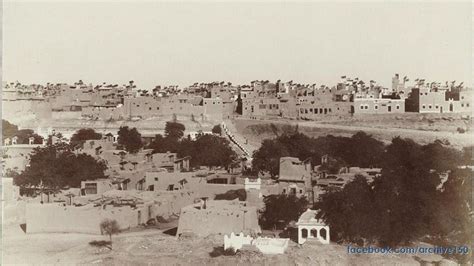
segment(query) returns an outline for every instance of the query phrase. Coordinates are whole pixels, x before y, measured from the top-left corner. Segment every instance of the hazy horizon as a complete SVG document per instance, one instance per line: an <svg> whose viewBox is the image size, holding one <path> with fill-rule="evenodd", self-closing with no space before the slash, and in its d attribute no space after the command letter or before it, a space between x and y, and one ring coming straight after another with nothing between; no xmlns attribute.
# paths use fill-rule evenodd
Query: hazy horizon
<svg viewBox="0 0 474 266"><path fill-rule="evenodd" d="M18 80L23 83L74 82L80 79L87 83L99 84L103 82L123 84L133 79L139 88L148 89L158 85L179 85L183 87L198 82L229 81L235 84L247 84L253 80L293 80L302 84L334 85L342 75L368 80L374 79L388 88L394 73L409 77L412 81L416 78L442 82L456 80L472 87L471 3L393 3L352 3L348 2L328 3L321 2L307 3L182 3L123 2L117 3L4 2L3 27L3 80L10 82Z"/></svg>

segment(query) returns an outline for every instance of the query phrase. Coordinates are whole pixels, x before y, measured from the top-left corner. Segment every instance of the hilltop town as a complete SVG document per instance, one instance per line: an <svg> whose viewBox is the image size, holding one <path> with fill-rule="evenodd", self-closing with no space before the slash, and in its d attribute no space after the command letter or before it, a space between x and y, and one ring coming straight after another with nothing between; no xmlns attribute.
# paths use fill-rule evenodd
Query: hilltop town
<svg viewBox="0 0 474 266"><path fill-rule="evenodd" d="M435 245L441 241L453 245L466 245L464 224L454 226L456 219L472 217L471 206L454 210L453 206L464 206L464 182L455 181L470 179L472 162L470 145L472 90L454 82L438 83L417 79L409 85L409 78L394 74L391 88L345 76L334 86L301 84L290 82L251 81L250 85L234 85L228 82L197 83L181 89L177 86L158 86L149 90L138 89L136 83L91 85L81 81L71 84L26 85L16 82L3 84L3 135L2 158L5 238L13 244L4 250L4 259L9 263L23 263L21 256L37 256L40 263L144 263L144 258L156 260L158 264L251 263L268 264L276 261L307 264L332 264L347 256L343 244L426 245ZM414 257L408 254L397 254L387 259L394 263L467 261L466 257L432 255ZM376 265L381 262L381 257L366 256L357 259ZM361 216L360 222L349 224L340 222ZM372 226L373 231L363 231L364 221ZM416 123L424 124L422 129L411 128ZM394 226L389 233L383 226L387 224ZM23 254L16 249L24 243L25 249ZM49 257L51 250L58 250L58 255ZM392 215L384 215L387 209L394 210ZM445 215L453 209L451 220ZM409 125L397 125L401 120ZM42 244L35 247L29 241Z"/></svg>
<svg viewBox="0 0 474 266"><path fill-rule="evenodd" d="M239 115L243 117L254 119L278 117L290 119L317 120L327 116L344 116L352 114L426 113L458 113L469 112L472 89L463 87L463 83L449 82L430 82L418 78L408 86L408 77L400 78L399 74L395 74L390 88L385 88L372 80L365 82L356 78L341 77L341 81L333 86L277 81L273 83L269 81L253 81L248 85L233 85L229 82L198 83L182 88L175 86L157 86L149 90L138 89L133 81L123 85L113 84L87 85L81 80L73 84L52 84L40 85L36 84L26 85L17 82L3 83L3 99L6 112L20 112L17 107L20 102L28 107L23 112L32 111L40 119L49 119L63 115L69 118L82 117L94 120L136 120L159 116L168 117L188 117L198 121L228 118Z"/></svg>

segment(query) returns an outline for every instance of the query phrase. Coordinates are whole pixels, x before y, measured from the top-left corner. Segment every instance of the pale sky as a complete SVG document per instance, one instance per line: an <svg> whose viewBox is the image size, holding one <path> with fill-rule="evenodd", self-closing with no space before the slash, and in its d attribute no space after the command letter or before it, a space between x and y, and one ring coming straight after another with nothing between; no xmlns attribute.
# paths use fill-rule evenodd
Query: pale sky
<svg viewBox="0 0 474 266"><path fill-rule="evenodd" d="M74 82L80 79L95 84L105 82L122 84L133 79L140 88L148 89L157 85L177 84L183 86L197 82L230 81L236 84L246 84L253 80L293 80L301 83L334 85L342 74L367 80L373 79L390 88L392 74L408 75L413 80L418 77L431 81L458 80L472 86L471 58L471 3L433 3L425 2L415 3L397 2L383 3L353 2L323 3L216 3L88 2L84 3L42 2L4 2L3 59L4 80L26 83Z"/></svg>

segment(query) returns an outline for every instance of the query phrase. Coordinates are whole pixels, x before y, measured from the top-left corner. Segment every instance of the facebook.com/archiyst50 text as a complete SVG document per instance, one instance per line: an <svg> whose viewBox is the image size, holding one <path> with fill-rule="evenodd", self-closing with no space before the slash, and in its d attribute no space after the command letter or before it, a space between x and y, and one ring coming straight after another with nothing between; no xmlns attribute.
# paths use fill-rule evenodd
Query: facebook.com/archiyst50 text
<svg viewBox="0 0 474 266"><path fill-rule="evenodd" d="M359 247L348 245L347 248L347 252L350 254L466 254L469 252L469 248L466 246L453 246L441 247L437 246L433 247L424 247L420 246L410 247L399 247L395 248L389 247L374 247L370 246L366 247Z"/></svg>

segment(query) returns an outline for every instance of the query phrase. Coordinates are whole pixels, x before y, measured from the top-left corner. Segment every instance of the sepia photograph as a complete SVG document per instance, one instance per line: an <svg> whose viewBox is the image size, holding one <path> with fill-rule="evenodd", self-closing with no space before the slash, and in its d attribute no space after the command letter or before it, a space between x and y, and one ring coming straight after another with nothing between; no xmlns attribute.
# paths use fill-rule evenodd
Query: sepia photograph
<svg viewBox="0 0 474 266"><path fill-rule="evenodd" d="M473 125L473 5L471 1L265 1L234 1L4 0L1 6L2 155L1 265L415 265L473 265L473 208L474 138Z"/></svg>

